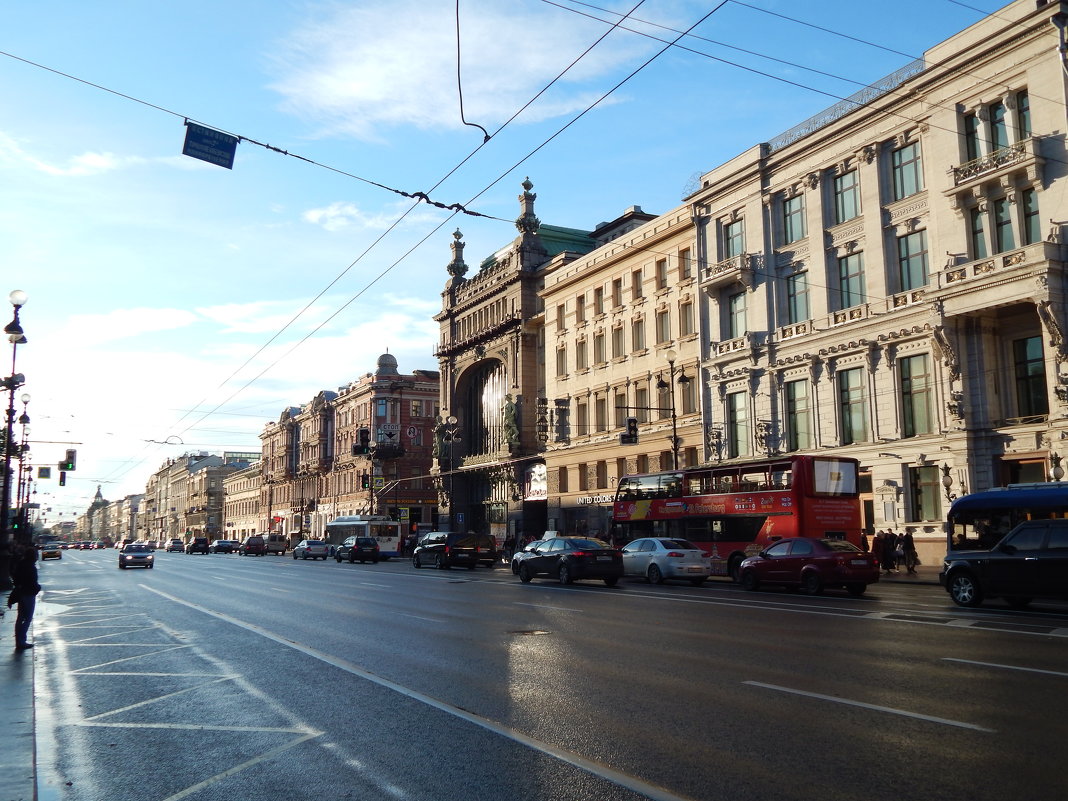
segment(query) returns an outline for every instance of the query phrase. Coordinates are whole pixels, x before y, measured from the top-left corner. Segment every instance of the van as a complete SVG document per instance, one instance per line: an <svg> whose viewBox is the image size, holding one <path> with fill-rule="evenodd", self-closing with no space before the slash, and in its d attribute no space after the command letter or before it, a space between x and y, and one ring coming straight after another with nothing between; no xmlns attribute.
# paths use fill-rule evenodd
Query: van
<svg viewBox="0 0 1068 801"><path fill-rule="evenodd" d="M264 536L268 555L274 553L274 554L285 555L289 548L289 540L285 535L279 534L269 534Z"/></svg>

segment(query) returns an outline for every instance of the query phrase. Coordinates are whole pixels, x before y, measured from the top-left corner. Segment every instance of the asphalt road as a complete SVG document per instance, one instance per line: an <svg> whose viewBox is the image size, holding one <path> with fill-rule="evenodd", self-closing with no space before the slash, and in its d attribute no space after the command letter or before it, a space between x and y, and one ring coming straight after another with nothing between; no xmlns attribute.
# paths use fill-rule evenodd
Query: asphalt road
<svg viewBox="0 0 1068 801"><path fill-rule="evenodd" d="M564 587L544 579L524 586L507 570L415 570L406 562L354 565L279 558L157 553L156 569L119 571L115 551L71 552L40 567L46 592L35 625L39 799L146 801L272 799L512 799L793 801L1062 799L1068 794L1068 781L1057 757L1068 725L1068 604L1052 604L1021 612L993 603L976 611L956 608L940 587L876 585L864 599L831 592L815 598L777 591L749 593L718 579L701 588L626 580L613 590L593 582Z"/></svg>

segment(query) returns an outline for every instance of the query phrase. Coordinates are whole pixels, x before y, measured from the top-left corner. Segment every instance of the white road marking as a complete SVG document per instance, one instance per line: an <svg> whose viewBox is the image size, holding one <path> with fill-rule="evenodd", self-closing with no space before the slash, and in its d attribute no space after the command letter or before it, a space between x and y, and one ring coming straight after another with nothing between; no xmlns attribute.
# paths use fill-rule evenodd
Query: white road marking
<svg viewBox="0 0 1068 801"><path fill-rule="evenodd" d="M1034 673L1068 678L1068 672L1055 671L1035 668L977 661L950 657L944 657L942 660L978 666Z"/></svg>
<svg viewBox="0 0 1068 801"><path fill-rule="evenodd" d="M261 627L168 594L142 583L142 588L174 602L236 626L358 677L366 680L430 707L520 744L655 801L688 801L685 797L676 795L665 788L649 783L556 746L536 739L509 727L402 685L364 669L348 661L297 643L273 633ZM173 796L163 801L174 801L181 796Z"/></svg>
<svg viewBox="0 0 1068 801"><path fill-rule="evenodd" d="M995 733L995 730L964 722L938 717L872 704L775 685L754 681L745 681L744 684L796 695L893 714L936 723L990 733Z"/></svg>

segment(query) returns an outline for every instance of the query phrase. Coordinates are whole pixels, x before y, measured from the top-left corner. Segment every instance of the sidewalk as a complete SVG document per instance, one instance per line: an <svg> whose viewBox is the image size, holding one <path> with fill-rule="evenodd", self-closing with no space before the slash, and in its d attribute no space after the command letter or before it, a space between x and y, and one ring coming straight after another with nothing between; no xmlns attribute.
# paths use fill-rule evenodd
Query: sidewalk
<svg viewBox="0 0 1068 801"><path fill-rule="evenodd" d="M931 584L939 586L938 576L941 570L941 564L936 565L917 565L915 574L908 574L906 570L902 569L897 573L888 574L882 572L879 583Z"/></svg>
<svg viewBox="0 0 1068 801"><path fill-rule="evenodd" d="M5 610L0 620L0 729L5 742L0 752L0 801L32 801L36 798L34 730L34 650L15 651L13 637L14 610Z"/></svg>

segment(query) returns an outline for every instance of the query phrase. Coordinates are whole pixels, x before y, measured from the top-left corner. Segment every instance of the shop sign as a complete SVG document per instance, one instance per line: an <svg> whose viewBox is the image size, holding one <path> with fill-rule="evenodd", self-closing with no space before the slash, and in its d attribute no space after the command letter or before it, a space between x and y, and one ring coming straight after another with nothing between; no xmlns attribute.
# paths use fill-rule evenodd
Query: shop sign
<svg viewBox="0 0 1068 801"><path fill-rule="evenodd" d="M577 504L581 506L584 505L589 505L612 504L614 501L614 495L610 494L603 494L599 495L593 495L581 496L577 498Z"/></svg>

